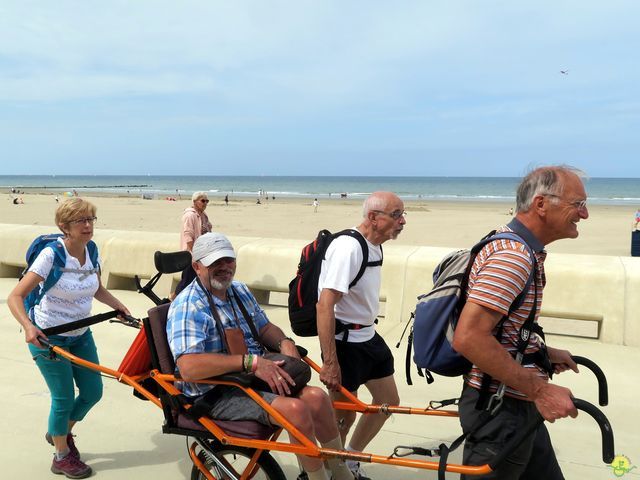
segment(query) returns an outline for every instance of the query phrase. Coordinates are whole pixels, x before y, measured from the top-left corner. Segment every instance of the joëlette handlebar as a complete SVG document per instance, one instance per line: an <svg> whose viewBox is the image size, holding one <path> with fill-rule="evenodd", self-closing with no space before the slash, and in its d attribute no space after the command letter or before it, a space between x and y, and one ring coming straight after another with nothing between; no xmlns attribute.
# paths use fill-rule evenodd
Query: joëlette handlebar
<svg viewBox="0 0 640 480"><path fill-rule="evenodd" d="M103 313L102 313L64 324L42 329L42 333L48 336L51 335L55 335L86 327L103 321L110 320L116 317L122 318L122 320L116 320L116 321L125 325L140 328L140 320L121 311L115 310ZM39 342L44 345L49 346L49 343L42 337L38 337Z"/></svg>
<svg viewBox="0 0 640 480"><path fill-rule="evenodd" d="M586 367L592 371L595 375L598 381L599 405L604 406L608 405L608 386L605 374L596 363L591 360L581 356L572 356L572 358L576 364L582 365Z"/></svg>
<svg viewBox="0 0 640 480"><path fill-rule="evenodd" d="M600 428L602 440L602 458L604 463L609 464L612 462L615 456L614 451L614 438L612 428L606 416L594 405L586 401L574 398L573 402L577 409L584 411L592 417L598 424ZM502 450L488 463L492 470L496 469L498 465L518 447L526 437L533 433L545 420L539 414L538 417L523 429L509 441Z"/></svg>

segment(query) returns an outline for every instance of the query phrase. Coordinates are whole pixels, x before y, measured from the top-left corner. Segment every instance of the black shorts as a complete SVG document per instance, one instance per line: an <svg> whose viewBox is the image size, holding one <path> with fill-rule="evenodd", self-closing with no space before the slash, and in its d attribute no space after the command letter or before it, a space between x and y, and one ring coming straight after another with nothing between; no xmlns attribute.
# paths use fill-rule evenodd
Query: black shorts
<svg viewBox="0 0 640 480"><path fill-rule="evenodd" d="M370 380L388 377L394 374L394 359L391 351L381 336L376 332L373 338L365 342L360 343L340 341L336 340L336 352L341 370L342 380L342 385L351 392L357 391L358 387Z"/></svg>

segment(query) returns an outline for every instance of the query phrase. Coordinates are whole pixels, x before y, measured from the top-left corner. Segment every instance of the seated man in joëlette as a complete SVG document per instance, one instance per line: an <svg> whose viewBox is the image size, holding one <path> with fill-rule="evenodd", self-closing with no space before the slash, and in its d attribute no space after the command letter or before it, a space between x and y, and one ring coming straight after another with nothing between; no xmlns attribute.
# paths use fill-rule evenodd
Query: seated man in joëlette
<svg viewBox="0 0 640 480"><path fill-rule="evenodd" d="M236 256L230 241L221 233L206 233L196 239L192 249L193 267L197 276L173 301L168 313L167 336L177 367L177 371L184 380L179 387L187 397L194 399L213 389L217 390L210 413L212 418L220 420L252 420L267 425L277 425L277 421L240 389L236 387L193 383L201 379L233 372L253 372L256 377L266 382L271 390L259 392L263 399L313 441L318 441L324 448L343 449L331 403L327 394L318 387L305 386L295 397L288 397L294 384L293 380L281 366L283 362L264 359L265 345L288 356L300 358L295 343L278 327L270 322L246 285L234 280L236 268ZM223 337L212 310L217 312L222 329L240 328L246 346L247 354L225 354L230 343L230 335ZM311 480L330 480L322 459L300 456L299 461ZM353 475L341 460L334 458L327 461L332 480L353 480ZM248 314L258 333L258 340L254 337L242 310Z"/></svg>

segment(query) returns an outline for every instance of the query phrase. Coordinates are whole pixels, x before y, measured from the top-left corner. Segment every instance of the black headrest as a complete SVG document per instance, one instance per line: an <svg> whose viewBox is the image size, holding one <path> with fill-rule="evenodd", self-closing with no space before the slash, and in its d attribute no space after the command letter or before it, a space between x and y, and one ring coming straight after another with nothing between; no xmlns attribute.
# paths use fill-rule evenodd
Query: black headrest
<svg viewBox="0 0 640 480"><path fill-rule="evenodd" d="M183 251L167 253L163 253L157 250L154 255L154 261L157 271L163 274L168 274L182 271L192 263L192 258L191 253L187 251Z"/></svg>

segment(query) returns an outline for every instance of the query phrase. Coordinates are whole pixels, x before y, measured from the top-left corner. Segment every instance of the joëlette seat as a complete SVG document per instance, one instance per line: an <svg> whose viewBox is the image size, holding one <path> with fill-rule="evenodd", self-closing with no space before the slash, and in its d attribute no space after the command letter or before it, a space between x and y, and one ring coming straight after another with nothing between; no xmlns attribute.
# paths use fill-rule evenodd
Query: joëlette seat
<svg viewBox="0 0 640 480"><path fill-rule="evenodd" d="M175 374L175 364L168 343L166 333L167 316L170 304L163 304L148 310L148 319L144 319L144 326L151 353L152 366L163 374ZM163 426L163 432L168 433L209 438L214 440L215 436L195 420L189 417L170 394L159 388L161 401L165 419ZM279 429L275 427L270 427L255 421L222 421L214 419L215 423L227 434L243 438L260 439L268 439Z"/></svg>

